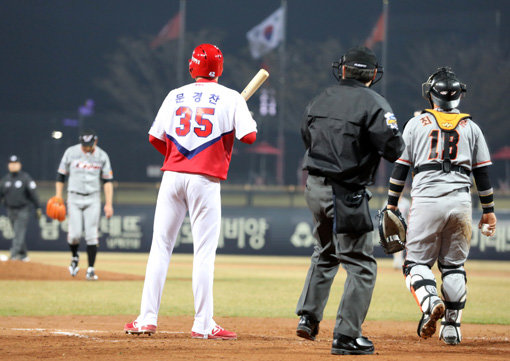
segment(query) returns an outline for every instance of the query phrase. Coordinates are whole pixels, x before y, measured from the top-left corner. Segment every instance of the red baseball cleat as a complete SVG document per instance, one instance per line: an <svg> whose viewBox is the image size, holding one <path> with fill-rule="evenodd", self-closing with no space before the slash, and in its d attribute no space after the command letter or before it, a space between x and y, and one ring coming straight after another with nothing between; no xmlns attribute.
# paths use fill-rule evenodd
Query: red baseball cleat
<svg viewBox="0 0 510 361"><path fill-rule="evenodd" d="M124 331L128 334L133 334L137 335L144 334L151 335L156 332L156 330L157 326L153 325L147 325L141 326L136 322L138 321L134 321L131 323L126 323L124 327Z"/></svg>
<svg viewBox="0 0 510 361"><path fill-rule="evenodd" d="M233 332L226 330L217 324L209 334L201 334L196 332L192 332L191 335L192 338L203 339L214 339L233 340L237 339L237 336L235 332Z"/></svg>

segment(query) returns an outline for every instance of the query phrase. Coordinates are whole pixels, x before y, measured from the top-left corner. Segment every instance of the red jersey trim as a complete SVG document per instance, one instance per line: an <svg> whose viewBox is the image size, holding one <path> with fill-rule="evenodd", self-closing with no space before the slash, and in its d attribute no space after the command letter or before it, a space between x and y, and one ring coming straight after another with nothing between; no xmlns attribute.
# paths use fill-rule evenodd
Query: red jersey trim
<svg viewBox="0 0 510 361"><path fill-rule="evenodd" d="M174 143L177 148L178 151L188 159L191 159L201 152L220 140L221 140L223 136L230 134L228 133L233 133L234 130L230 131L222 134L218 137L211 140L192 150L189 150L181 145L179 143L176 139L171 136L167 134L166 135L167 138L173 143Z"/></svg>
<svg viewBox="0 0 510 361"><path fill-rule="evenodd" d="M234 130L224 134L214 142L209 144L209 146L196 153L191 157L188 157L180 151L179 146L171 140L171 137L167 137L167 150L164 163L161 171L171 171L212 176L223 180L227 179L228 172L234 141ZM181 149L184 149L181 145Z"/></svg>

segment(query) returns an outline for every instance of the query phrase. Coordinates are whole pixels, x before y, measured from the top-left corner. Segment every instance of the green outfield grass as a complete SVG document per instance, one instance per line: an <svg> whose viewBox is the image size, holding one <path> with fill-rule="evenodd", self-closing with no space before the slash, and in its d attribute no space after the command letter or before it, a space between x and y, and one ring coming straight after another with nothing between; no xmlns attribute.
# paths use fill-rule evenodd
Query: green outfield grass
<svg viewBox="0 0 510 361"><path fill-rule="evenodd" d="M308 257L220 256L216 260L214 291L216 315L226 317L272 317L295 318L294 310L309 264ZM33 316L62 315L126 315L128 319L138 313L143 281L101 281L96 282L62 281L10 281L0 281L0 316L24 315ZM466 265L468 272L468 298L463 321L469 323L510 324L510 262L480 261L469 261ZM370 310L367 319L372 320L418 320L420 315L414 300L405 287L404 279L400 271L391 269L391 259L380 259L379 272ZM160 315L194 315L191 285L192 256L176 254L172 258L163 297ZM144 274L148 254L99 253L96 269L100 277L102 270L139 275ZM345 271L340 269L334 284L324 318L334 319L345 280ZM30 252L33 261L68 268L69 253L45 252Z"/></svg>

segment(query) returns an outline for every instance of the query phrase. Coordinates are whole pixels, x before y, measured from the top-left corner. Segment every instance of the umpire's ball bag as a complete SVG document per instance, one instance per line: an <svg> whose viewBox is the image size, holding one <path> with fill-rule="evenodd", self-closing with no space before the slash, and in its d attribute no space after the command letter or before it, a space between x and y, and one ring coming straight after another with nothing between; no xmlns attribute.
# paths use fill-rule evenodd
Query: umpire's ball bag
<svg viewBox="0 0 510 361"><path fill-rule="evenodd" d="M348 189L343 185L335 181L330 180L332 184L334 197L333 201L334 205L334 229L337 234L363 234L374 230L369 208L369 201L371 197L371 193L364 188L353 191Z"/></svg>

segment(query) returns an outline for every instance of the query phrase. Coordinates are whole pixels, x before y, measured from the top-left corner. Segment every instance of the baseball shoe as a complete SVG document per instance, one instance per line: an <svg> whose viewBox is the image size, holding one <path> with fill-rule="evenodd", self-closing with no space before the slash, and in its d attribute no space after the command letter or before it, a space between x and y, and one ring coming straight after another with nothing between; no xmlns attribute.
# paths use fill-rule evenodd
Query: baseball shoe
<svg viewBox="0 0 510 361"><path fill-rule="evenodd" d="M338 355L366 355L374 353L374 346L372 342L367 338L363 336L357 338L353 338L348 336L339 334L335 334L332 345L331 354Z"/></svg>
<svg viewBox="0 0 510 361"><path fill-rule="evenodd" d="M439 339L445 341L443 342L449 345L456 345L461 342L462 338L460 327L460 318L461 310L454 310L448 309L445 311L445 315L442 320L439 335Z"/></svg>
<svg viewBox="0 0 510 361"><path fill-rule="evenodd" d="M151 325L139 326L136 320L132 322L125 324L124 329L125 333L128 334L140 335L141 334L146 334L150 336L155 333L156 333L157 326L155 325Z"/></svg>
<svg viewBox="0 0 510 361"><path fill-rule="evenodd" d="M461 339L460 324L456 323L452 324L447 324L444 320L441 324L440 334L439 335L439 339L443 340L444 343L450 345L456 345L460 343Z"/></svg>
<svg viewBox="0 0 510 361"><path fill-rule="evenodd" d="M317 321L311 316L307 314L303 314L300 318L297 328L296 333L297 336L313 341L317 335L319 331L319 322Z"/></svg>
<svg viewBox="0 0 510 361"><path fill-rule="evenodd" d="M98 278L98 277L95 273L95 271L93 267L88 267L86 275L86 279L89 280L97 280Z"/></svg>
<svg viewBox="0 0 510 361"><path fill-rule="evenodd" d="M423 313L420 321L418 327L417 332L419 337L426 339L430 337L435 333L436 329L436 322L444 316L445 310L445 306L442 300L438 296L435 301L431 301L430 312L428 313Z"/></svg>
<svg viewBox="0 0 510 361"><path fill-rule="evenodd" d="M191 336L192 338L201 339L216 339L229 340L233 340L237 339L237 337L236 333L226 330L217 324L209 334L202 334L195 332L191 332Z"/></svg>
<svg viewBox="0 0 510 361"><path fill-rule="evenodd" d="M78 264L79 262L79 257L72 257L71 262L69 267L69 271L71 276L74 277L76 276L79 270Z"/></svg>
<svg viewBox="0 0 510 361"><path fill-rule="evenodd" d="M22 262L30 262L30 258L27 256L24 257L20 259Z"/></svg>

